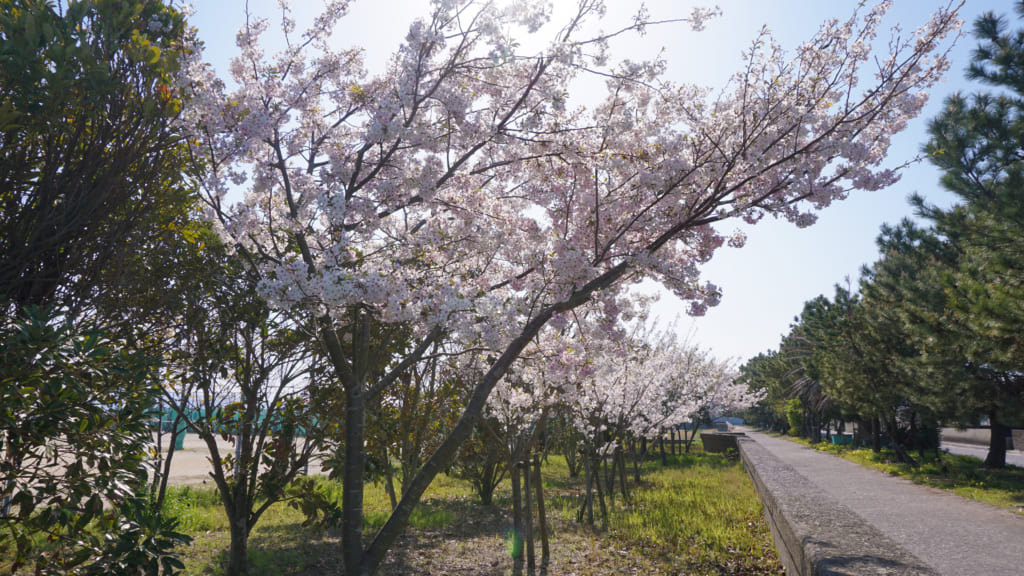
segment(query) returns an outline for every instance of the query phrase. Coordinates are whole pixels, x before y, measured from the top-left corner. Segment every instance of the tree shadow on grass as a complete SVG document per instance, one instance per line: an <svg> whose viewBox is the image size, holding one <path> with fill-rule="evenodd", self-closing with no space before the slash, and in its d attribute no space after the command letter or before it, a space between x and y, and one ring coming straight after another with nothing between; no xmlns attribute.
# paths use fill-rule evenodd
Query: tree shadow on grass
<svg viewBox="0 0 1024 576"><path fill-rule="evenodd" d="M290 523L258 526L249 539L248 550L250 573L269 576L307 576L333 574L341 574L343 570L340 537L332 532L302 527L300 523ZM216 563L220 568L222 573L228 562L229 552L226 548L217 555Z"/></svg>
<svg viewBox="0 0 1024 576"><path fill-rule="evenodd" d="M399 539L386 558L380 570L380 574L427 574L500 576L511 572L512 562L508 550L511 522L506 507L497 505L485 506L469 499L461 499L451 501L427 502L425 514L438 514L432 507L440 508L453 520L442 526L430 526L410 527Z"/></svg>
<svg viewBox="0 0 1024 576"><path fill-rule="evenodd" d="M417 521L405 531L388 554L379 574L433 574L498 576L510 573L513 564L507 552L510 523L504 507L482 505L467 499L425 501L416 516ZM250 538L248 555L252 573L270 576L311 576L343 573L340 532L333 530L320 530L303 527L299 522L259 525ZM224 549L218 553L214 563L224 569L228 560L228 551ZM377 527L367 526L364 532L368 543L376 533Z"/></svg>

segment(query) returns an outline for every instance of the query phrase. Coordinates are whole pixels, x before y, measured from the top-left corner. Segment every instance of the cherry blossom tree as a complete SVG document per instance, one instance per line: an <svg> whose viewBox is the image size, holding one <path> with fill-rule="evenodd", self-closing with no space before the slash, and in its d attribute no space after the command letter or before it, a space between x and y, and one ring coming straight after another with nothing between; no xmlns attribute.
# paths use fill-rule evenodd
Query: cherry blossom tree
<svg viewBox="0 0 1024 576"><path fill-rule="evenodd" d="M644 325L638 322L631 332L602 330L600 326L583 323L578 327L579 350L576 355L587 360L577 363L571 389L565 395L565 402L582 439L582 451L584 456L585 492L576 519L593 523L593 506L595 486L602 519L607 519L606 495L613 498L614 472L617 465L622 469L622 488L625 496L623 444L628 436L644 437L658 428L660 406L666 386L658 373L662 356L647 343L638 331ZM611 457L612 471L605 470L608 481L602 484L602 466Z"/></svg>
<svg viewBox="0 0 1024 576"><path fill-rule="evenodd" d="M557 403L560 390L546 369L548 363L539 342L535 341L528 349L528 353L517 365L515 373L509 372L499 381L488 400L486 412L495 425L487 431L497 436L504 446L512 489L513 523L513 538L522 540L526 546L513 546L513 561L521 564L524 551L528 569L532 572L535 566L535 555L533 531L533 508L537 508L538 526L542 542L542 565L548 564L549 556L539 458L531 459L531 452L539 449L538 445L545 431L549 412ZM536 486L536 499L531 493Z"/></svg>
<svg viewBox="0 0 1024 576"><path fill-rule="evenodd" d="M597 494L603 515L605 493L612 498L616 467L623 496L628 497L625 478L625 446L635 440L654 436L663 437L665 432L685 423L697 425L720 415L745 409L757 403L762 396L735 382L737 374L729 362L717 360L707 351L678 341L673 329L645 328L644 316L629 330L610 331L595 324L588 324L584 315L576 327L571 352L558 357L565 380L559 400L573 416L573 423L581 434L587 459L587 494L583 501L590 519L591 481L598 487ZM611 457L611 470L606 470L607 484L602 488L598 468ZM634 474L639 482L638 456L634 450Z"/></svg>
<svg viewBox="0 0 1024 576"><path fill-rule="evenodd" d="M875 190L894 182L898 174L881 166L892 136L922 109L927 90L948 68L942 42L959 24L954 10L944 8L912 35L893 35L887 52L874 59L870 50L889 2L827 23L790 58L765 31L745 51L746 63L721 93L664 79L664 61L616 61L609 56L610 41L620 33L643 30L650 20L644 15L610 33L589 33L603 12L601 0L586 0L542 50L524 54L516 38L548 31L546 7L519 1L503 6L446 0L435 1L430 15L413 23L384 74L368 76L357 49L335 50L327 38L348 2L333 0L305 33L298 34L286 8L283 17L284 50L268 56L260 44L268 22L252 16L239 35L230 88L197 60L193 64L189 88L195 94L183 116L190 124L211 220L262 275L261 292L274 306L310 314L345 398L344 553L347 574L374 573L433 477L447 466L481 414L489 393L525 348L547 326L560 327L574 308L592 300L613 315L630 281L653 278L701 312L718 300L718 289L699 278L700 268L722 243L742 244L742 237L728 238L711 225L739 217L751 223L771 214L804 226L814 222L814 212L856 189ZM411 482L393 514L365 550L362 537L363 436L366 405L443 335L451 341L492 350L491 363L466 401L464 415ZM413 325L416 341L376 371L368 336L374 322ZM589 73L605 78L606 93L598 105L587 108L574 104L573 81ZM696 8L685 21L698 30L713 12ZM245 198L231 205L227 192L241 188Z"/></svg>
<svg viewBox="0 0 1024 576"><path fill-rule="evenodd" d="M689 452L699 426L703 424L710 424L714 419L724 415L737 413L752 407L762 401L766 395L763 390L752 390L744 383L739 381L740 373L731 363L710 357L706 352L696 350L697 357L691 369L686 375L683 394L687 399L687 405L676 414L676 424L689 423L689 434L684 434L685 451Z"/></svg>

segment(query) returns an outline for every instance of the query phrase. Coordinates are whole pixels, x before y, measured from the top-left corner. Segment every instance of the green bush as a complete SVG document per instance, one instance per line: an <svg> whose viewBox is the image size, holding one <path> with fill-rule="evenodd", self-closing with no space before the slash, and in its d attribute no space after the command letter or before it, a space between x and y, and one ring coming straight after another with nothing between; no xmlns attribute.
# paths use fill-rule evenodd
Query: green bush
<svg viewBox="0 0 1024 576"><path fill-rule="evenodd" d="M61 316L36 308L25 308L21 317L0 325L0 388L13 392L0 395L0 428L4 456L0 461L0 484L4 489L4 505L0 512L0 550L13 550L13 555L7 554L12 572L31 564L37 574L133 574L163 566L166 574L181 567L171 549L188 538L175 532L173 522L165 519L148 501L145 461L150 440L148 407L153 405L156 389L153 361L141 355L128 353L102 333L70 325Z"/></svg>
<svg viewBox="0 0 1024 576"><path fill-rule="evenodd" d="M800 436L801 432L803 413L803 408L800 400L795 398L786 402L785 407L785 413L789 425L788 434L792 436Z"/></svg>

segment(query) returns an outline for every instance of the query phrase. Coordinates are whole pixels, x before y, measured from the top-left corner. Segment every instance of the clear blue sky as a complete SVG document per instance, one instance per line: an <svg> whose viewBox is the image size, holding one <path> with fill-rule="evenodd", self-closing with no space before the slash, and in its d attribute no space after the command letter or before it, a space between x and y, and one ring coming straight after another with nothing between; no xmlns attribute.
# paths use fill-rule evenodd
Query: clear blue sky
<svg viewBox="0 0 1024 576"><path fill-rule="evenodd" d="M767 221L745 229L749 238L744 249L722 248L704 269L704 278L723 288L723 302L700 319L685 317L683 306L664 298L655 311L665 324L680 316L678 330L691 341L712 350L719 357L741 361L774 347L806 301L820 294L832 295L835 283L856 282L861 266L878 258L874 242L882 222L894 223L912 214L906 198L915 191L939 205L949 205L954 199L938 187L939 173L925 162L905 170L901 182L881 192L854 192L848 200L836 203L821 213L817 225L801 230L786 222ZM740 54L764 24L770 29L784 48L791 51L829 18L846 19L856 6L857 0L720 0L708 2L653 0L646 3L655 19L684 17L693 6L720 5L724 15L709 22L705 31L696 33L681 25L654 27L642 38L631 38L613 46L615 58L649 56L664 48L672 80L714 87L721 86L740 65ZM363 46L371 74L379 71L405 34L410 20L427 12L427 0L357 0L334 38L342 47ZM975 43L968 33L976 16L986 11L1012 15L1012 0L965 0L960 10L965 21L964 34L952 53L953 66L945 83L937 86L923 115L893 141L890 156L893 166L915 157L926 138L926 121L937 113L946 94L956 91L969 92L979 88L963 80L963 71ZM196 0L193 22L206 46L206 58L220 71L226 71L229 58L235 53L234 34L243 23L247 3L251 13L278 21L279 11L275 0ZM900 25L908 35L925 21L942 0L895 0L885 25ZM603 29L614 29L614 21L624 22L641 3L630 0L608 0L608 14ZM314 0L300 0L293 3L299 25L321 5ZM554 0L556 15L574 0ZM882 34L876 44L882 50L889 34Z"/></svg>

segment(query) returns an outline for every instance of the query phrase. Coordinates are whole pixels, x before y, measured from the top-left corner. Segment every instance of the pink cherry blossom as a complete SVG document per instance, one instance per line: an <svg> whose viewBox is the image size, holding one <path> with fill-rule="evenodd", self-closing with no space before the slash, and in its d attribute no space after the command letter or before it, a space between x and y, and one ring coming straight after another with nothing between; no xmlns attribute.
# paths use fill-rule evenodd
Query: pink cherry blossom
<svg viewBox="0 0 1024 576"><path fill-rule="evenodd" d="M928 90L948 69L944 40L960 26L954 10L942 9L914 34L895 38L877 60L871 51L887 1L842 21L828 22L790 57L764 32L745 50L746 63L721 93L664 79L664 61L615 61L607 50L609 34L586 35L604 11L600 1L583 1L567 26L538 53L520 53L508 30L544 34L549 10L522 1L507 7L449 0L434 2L431 15L414 23L383 74L368 76L357 49L339 50L329 40L332 25L346 13L347 2L335 2L297 39L285 10L285 50L270 56L260 46L268 24L254 17L238 36L239 53L231 67L231 84L217 78L196 54L184 86L194 95L181 118L200 166L209 217L228 243L246 254L262 276L261 291L275 307L313 313L327 344L353 310L382 322L408 324L425 343L444 333L454 347L491 349L493 359L458 426L406 495L414 500L469 433L491 390L551 320L564 325L571 311L590 301L612 320L623 309L629 284L649 277L689 303L695 315L718 302L720 290L700 277L700 269L723 243L742 244L741 236L726 237L712 225L732 218L754 223L770 213L803 226L814 223L814 212L857 190L877 190L899 177L881 166L892 136L922 110ZM574 106L568 95L576 77L597 72L605 79L606 92L595 107ZM390 522L366 556L374 566L395 536ZM622 30L642 32L651 19L642 12ZM697 30L714 11L694 10L687 20ZM333 355L339 377L353 373L340 354ZM243 200L228 206L227 192L241 185ZM627 378L622 375L593 368L607 380ZM360 540L356 528L345 541Z"/></svg>

